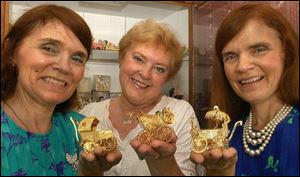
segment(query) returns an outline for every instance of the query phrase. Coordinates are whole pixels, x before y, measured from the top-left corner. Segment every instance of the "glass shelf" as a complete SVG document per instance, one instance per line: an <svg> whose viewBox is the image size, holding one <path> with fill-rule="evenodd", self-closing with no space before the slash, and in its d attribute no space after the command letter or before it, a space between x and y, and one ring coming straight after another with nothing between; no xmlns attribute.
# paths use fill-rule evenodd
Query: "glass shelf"
<svg viewBox="0 0 300 177"><path fill-rule="evenodd" d="M91 53L89 61L98 62L113 62L117 63L118 61L118 51L104 50L92 50Z"/></svg>

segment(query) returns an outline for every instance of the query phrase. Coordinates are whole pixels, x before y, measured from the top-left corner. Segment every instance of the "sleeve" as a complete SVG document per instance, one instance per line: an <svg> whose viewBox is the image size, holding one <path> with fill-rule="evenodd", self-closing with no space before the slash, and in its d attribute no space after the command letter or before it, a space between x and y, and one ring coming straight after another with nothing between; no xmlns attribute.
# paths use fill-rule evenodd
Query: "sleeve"
<svg viewBox="0 0 300 177"><path fill-rule="evenodd" d="M196 169L196 165L190 160L191 146L191 139L192 141L191 132L191 119L192 117L196 118L195 112L191 105L187 102L183 100L177 100L170 105L171 109L172 109L175 116L175 122L173 125L173 127L177 136L177 149L175 155L176 160L183 173L188 176L193 176L197 175ZM199 124L197 120L197 118L196 120L197 124Z"/></svg>
<svg viewBox="0 0 300 177"><path fill-rule="evenodd" d="M73 121L80 122L85 116L84 115L77 112L69 112L69 116L67 117L71 117L75 120Z"/></svg>
<svg viewBox="0 0 300 177"><path fill-rule="evenodd" d="M81 110L80 109L80 113L86 116L96 116L94 115L98 112L95 110L95 108L97 105L97 103L91 103L86 106Z"/></svg>

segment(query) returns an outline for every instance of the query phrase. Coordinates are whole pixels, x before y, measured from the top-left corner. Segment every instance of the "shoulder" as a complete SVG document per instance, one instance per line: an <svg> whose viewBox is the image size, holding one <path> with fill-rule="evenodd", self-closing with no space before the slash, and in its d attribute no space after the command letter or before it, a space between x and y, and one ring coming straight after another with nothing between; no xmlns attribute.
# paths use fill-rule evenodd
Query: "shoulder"
<svg viewBox="0 0 300 177"><path fill-rule="evenodd" d="M191 117L195 117L196 118L195 112L193 108L190 104L190 103L184 100L179 100L175 98L164 96L161 101L162 107L169 107L171 111L175 116L175 120L174 125L182 126L186 125L190 126L189 122L190 124ZM199 122L196 119L197 123ZM188 125L187 123L188 121Z"/></svg>
<svg viewBox="0 0 300 177"><path fill-rule="evenodd" d="M162 100L160 101L164 104L172 109L176 109L178 108L182 110L183 109L193 109L193 108L190 103L184 100L181 100L174 98L166 96L163 96Z"/></svg>
<svg viewBox="0 0 300 177"><path fill-rule="evenodd" d="M290 114L294 117L298 117L299 119L299 106L295 105L294 107L293 105L293 108Z"/></svg>
<svg viewBox="0 0 300 177"><path fill-rule="evenodd" d="M80 113L86 116L95 115L95 114L100 112L100 113L105 111L109 105L110 101L110 99L106 99L108 100L103 100L105 101L91 103L87 105L81 110L80 109Z"/></svg>
<svg viewBox="0 0 300 177"><path fill-rule="evenodd" d="M286 117L284 122L285 122L289 125L297 125L295 126L299 127L299 107L297 106L293 106L293 108L292 109Z"/></svg>
<svg viewBox="0 0 300 177"><path fill-rule="evenodd" d="M71 123L75 122L74 123L80 122L84 117L84 115L79 113L75 111L67 111L65 112L54 112L53 115L53 120L56 122Z"/></svg>
<svg viewBox="0 0 300 177"><path fill-rule="evenodd" d="M299 128L299 107L297 106L293 106L292 110L289 113L280 125L287 128L287 130L292 132L291 135L292 137L295 132L298 136Z"/></svg>

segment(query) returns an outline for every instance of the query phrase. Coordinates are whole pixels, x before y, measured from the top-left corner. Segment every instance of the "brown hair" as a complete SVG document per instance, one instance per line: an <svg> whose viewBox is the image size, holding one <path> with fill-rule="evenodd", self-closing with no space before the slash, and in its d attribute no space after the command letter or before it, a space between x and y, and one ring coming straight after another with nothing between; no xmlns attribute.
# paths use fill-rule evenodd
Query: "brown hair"
<svg viewBox="0 0 300 177"><path fill-rule="evenodd" d="M80 41L85 48L89 57L92 43L92 34L87 24L77 13L70 9L66 7L54 5L42 5L33 8L22 15L15 23L10 29L1 44L1 101L5 100L12 96L15 92L17 82L18 72L18 68L14 65L12 61L16 50L21 44L23 39L27 37L31 32L35 28L46 24L51 21L58 20L70 29ZM65 111L73 107L77 100L77 92L75 91L69 99L62 103L56 106L55 111Z"/></svg>
<svg viewBox="0 0 300 177"><path fill-rule="evenodd" d="M179 70L182 64L183 60L183 47L177 39L174 33L170 30L166 24L161 24L157 22L152 19L148 19L138 23L132 28L128 31L126 35L123 36L119 43L119 60L122 60L126 53L129 48L135 43L145 43L152 42L165 48L166 52L170 53L172 57L169 75L168 76L168 80L174 77Z"/></svg>
<svg viewBox="0 0 300 177"><path fill-rule="evenodd" d="M239 97L232 89L225 75L222 59L222 50L243 28L249 20L254 19L261 20L264 24L278 32L279 37L282 42L283 50L285 53L285 63L283 75L282 75L278 91L280 99L285 103L292 105L299 105L299 39L293 28L282 14L268 5L264 4L247 4L232 11L224 20L218 30L215 42L215 55L213 69L212 96L211 101L212 104L216 104L235 119L241 118L250 112L250 105Z"/></svg>

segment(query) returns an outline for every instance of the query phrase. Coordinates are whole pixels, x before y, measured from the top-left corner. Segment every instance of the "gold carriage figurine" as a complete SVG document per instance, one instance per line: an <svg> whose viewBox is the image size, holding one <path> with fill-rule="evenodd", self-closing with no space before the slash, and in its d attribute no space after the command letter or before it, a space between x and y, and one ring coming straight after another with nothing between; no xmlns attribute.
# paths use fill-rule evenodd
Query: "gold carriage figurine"
<svg viewBox="0 0 300 177"><path fill-rule="evenodd" d="M144 129L140 132L139 132L137 136L140 141L144 144L149 144L151 143L153 139L160 140L166 142L170 142L172 138L172 135L173 129L170 127L168 125L173 123L174 119L174 115L170 110L170 109L166 107L161 110L163 111L158 111L154 114L145 114L144 112L140 111L132 113L129 113L128 117L137 119L139 125Z"/></svg>
<svg viewBox="0 0 300 177"><path fill-rule="evenodd" d="M96 130L97 124L98 126L99 120L95 117L85 117L79 124L78 129L81 138L80 139L80 146L83 147L83 150L88 153L92 152L96 146L100 146L104 147L108 151L112 151L117 148L117 142L111 130Z"/></svg>
<svg viewBox="0 0 300 177"><path fill-rule="evenodd" d="M210 149L215 148L228 148L229 146L229 141L230 141L237 126L242 126L242 121L239 121L234 124L234 127L229 137L227 138L228 133L229 135L228 123L230 122L230 118L226 113L219 110L218 106L214 106L214 110L208 111L205 115L205 119L210 120L214 123L215 123L215 127L212 129L199 129L197 125L196 124L194 119L192 119L192 127L191 131L192 137L192 143L191 147L193 152L198 153L202 153ZM218 127L221 122L221 128L218 128Z"/></svg>

